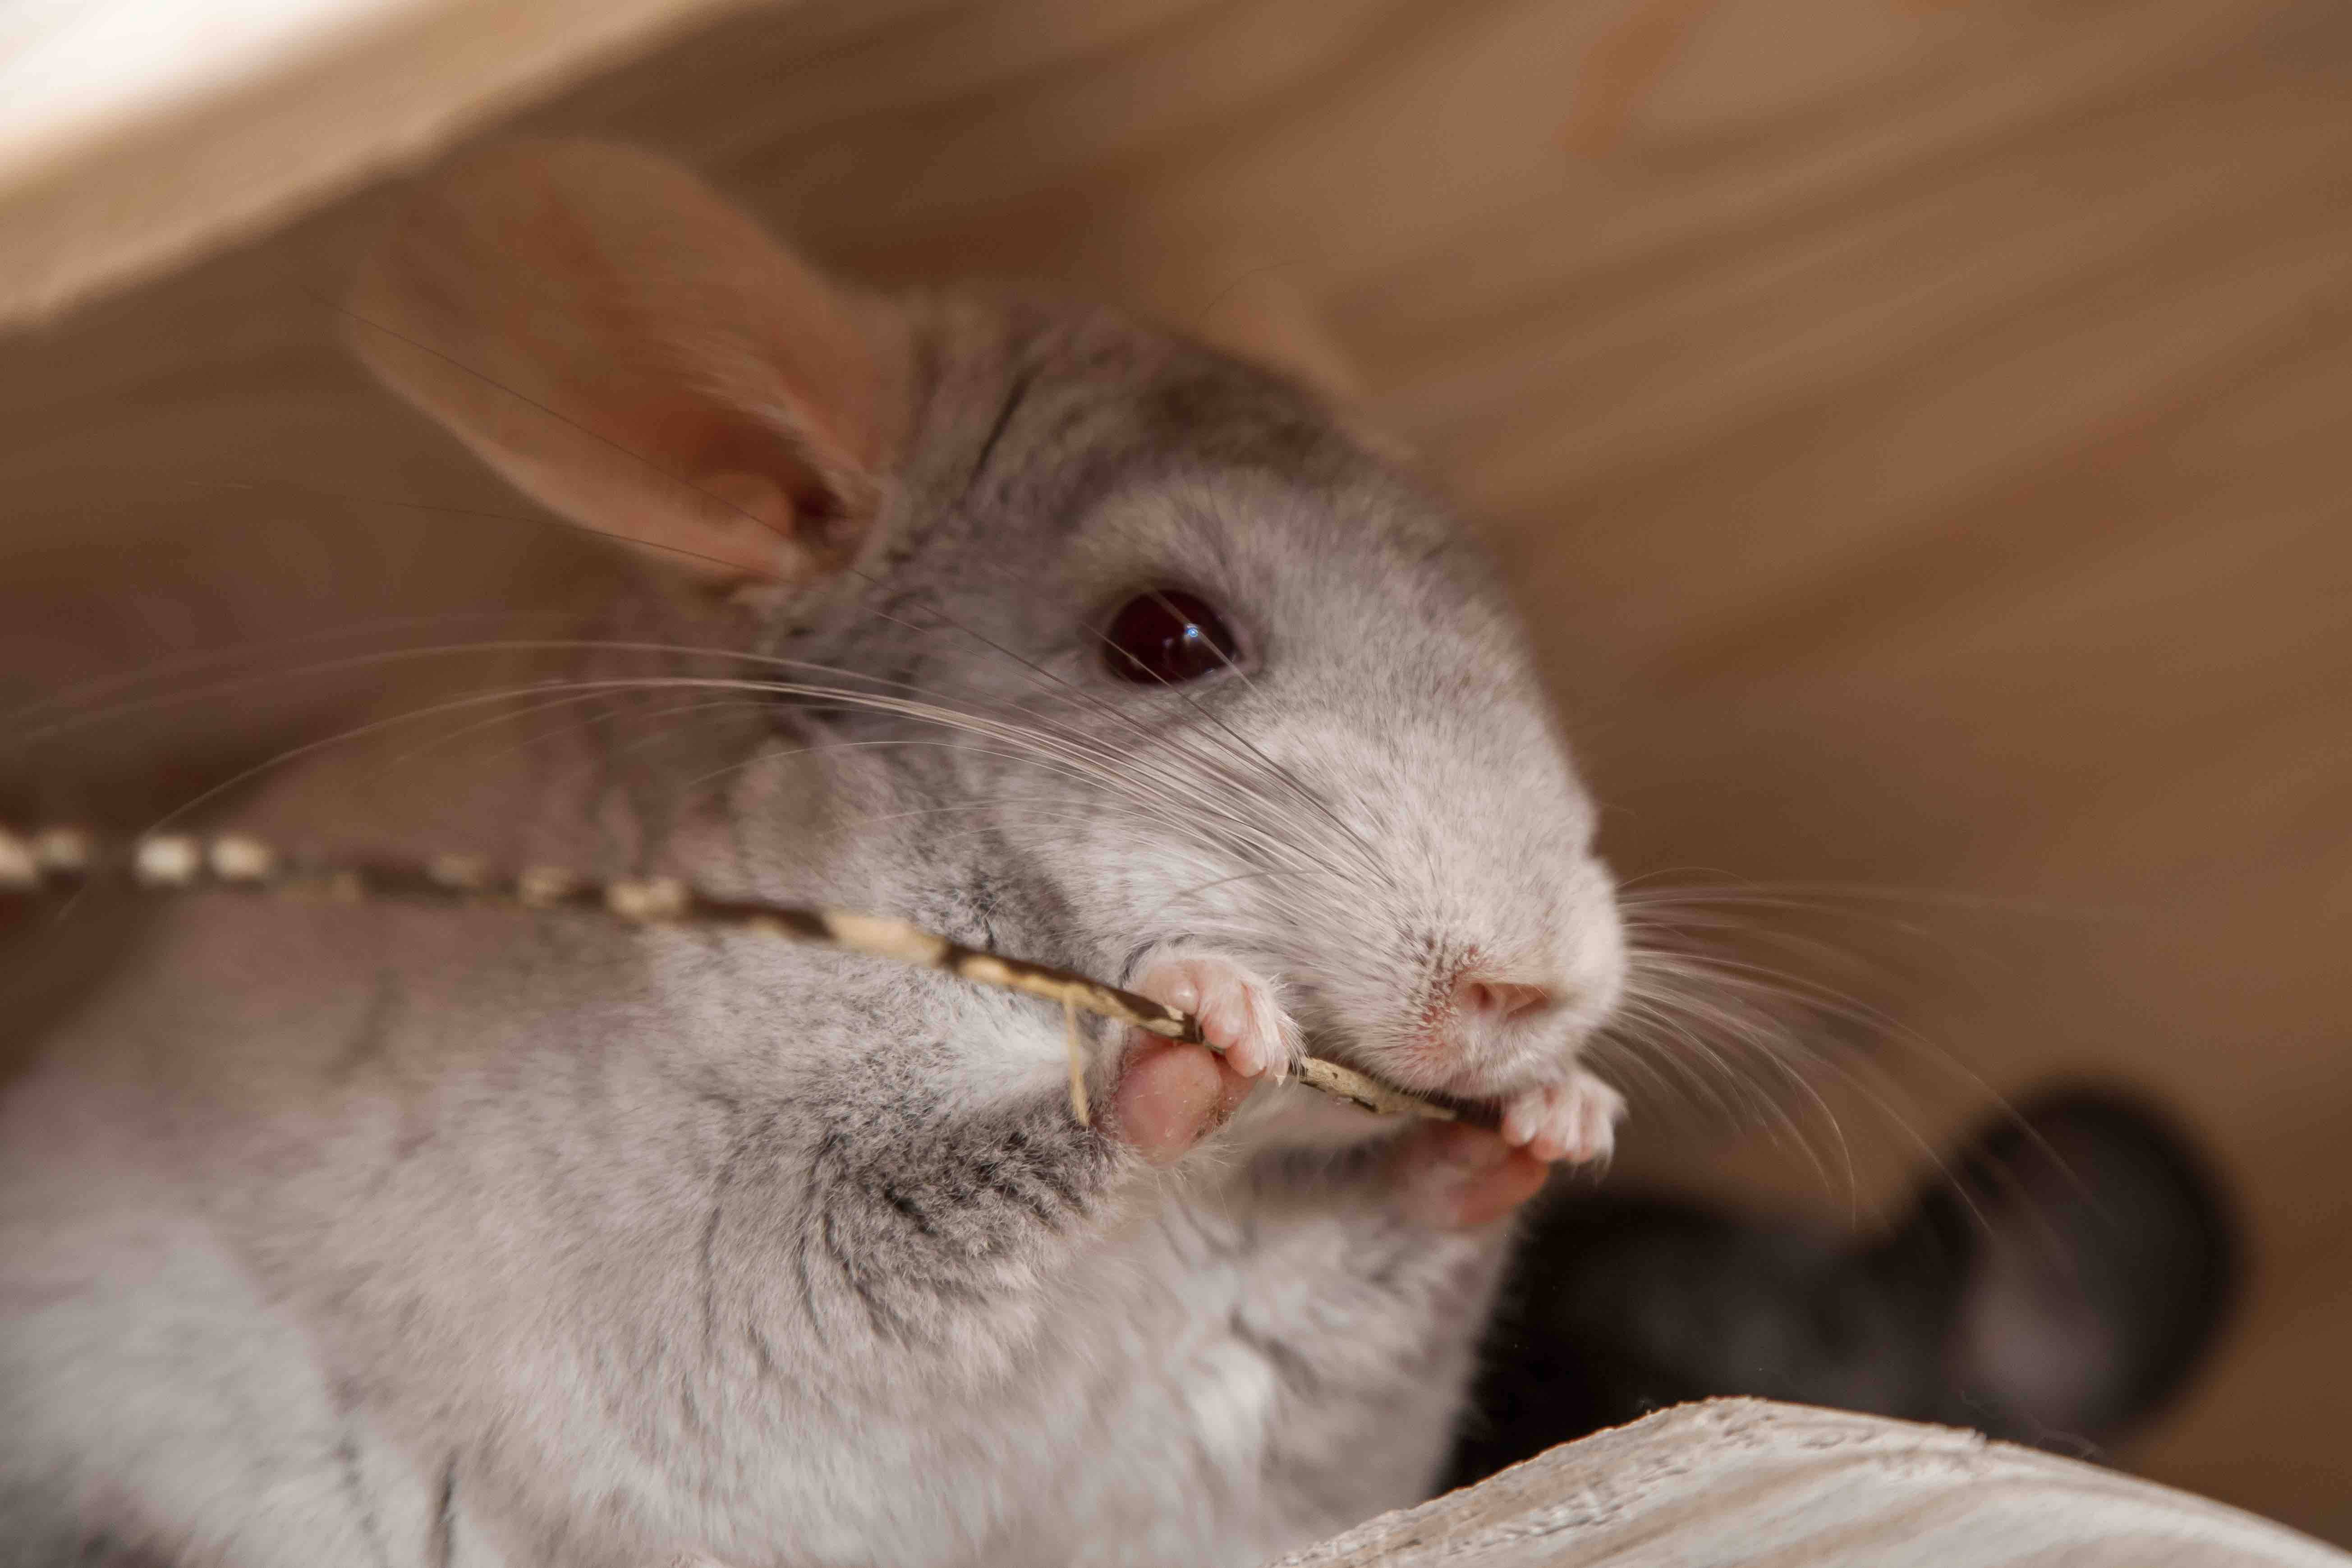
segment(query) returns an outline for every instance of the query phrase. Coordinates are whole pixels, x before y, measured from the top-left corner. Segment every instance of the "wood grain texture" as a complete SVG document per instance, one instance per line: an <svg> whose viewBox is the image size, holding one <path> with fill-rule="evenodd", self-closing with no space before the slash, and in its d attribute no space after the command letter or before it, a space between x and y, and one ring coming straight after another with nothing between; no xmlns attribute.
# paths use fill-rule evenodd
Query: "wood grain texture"
<svg viewBox="0 0 2352 1568"><path fill-rule="evenodd" d="M273 219L341 194L582 74L736 0L301 0L224 10L197 0L80 0L80 4L31 7L0 27L0 224L10 238L0 253L0 326L47 315L253 233Z"/></svg>
<svg viewBox="0 0 2352 1568"><path fill-rule="evenodd" d="M2125 1460L2152 1475L2352 1542L2352 1362L2340 1348L2352 1310L2352 1043L2343 957L2352 939L2352 475L2345 428L2352 367L2352 12L2328 0L812 0L681 41L535 111L529 125L624 136L686 157L841 268L903 282L982 273L1038 277L1208 325L1303 311L1351 371L1365 409L1414 444L1502 552L1600 793L1609 853L1625 874L1799 889L1758 915L1823 945L1778 955L1866 1005L1808 1092L1716 1040L1651 1054L1619 1173L1841 1218L1889 1205L1933 1144L1998 1096L2060 1073L2120 1076L2170 1101L2240 1184L2259 1267L2248 1309L2209 1379ZM381 199L374 192L0 349L1 674L214 646L252 625L389 613L393 586L462 604L515 568L473 556L503 524L414 511L415 504L511 512L506 495L346 363L328 310ZM203 715L179 744L263 745L284 711L255 702ZM59 766L134 754L87 731Z"/></svg>
<svg viewBox="0 0 2352 1568"><path fill-rule="evenodd" d="M2352 1557L2255 1517L2093 1467L1951 1430L1748 1399L1686 1405L1557 1448L1467 1489L1374 1520L1334 1540L1284 1559L1271 1568L1575 1568L1674 1563L1679 1568L2342 1568Z"/></svg>

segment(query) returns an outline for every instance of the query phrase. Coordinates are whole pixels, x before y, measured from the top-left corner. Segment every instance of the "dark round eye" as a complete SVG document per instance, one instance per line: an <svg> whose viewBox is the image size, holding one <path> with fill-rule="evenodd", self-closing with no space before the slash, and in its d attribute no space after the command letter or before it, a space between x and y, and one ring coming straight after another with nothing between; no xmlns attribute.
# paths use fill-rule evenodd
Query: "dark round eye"
<svg viewBox="0 0 2352 1568"><path fill-rule="evenodd" d="M1112 674L1141 685L1171 684L1188 681L1225 669L1237 660L1235 638L1214 609L1199 596L1176 589L1158 589L1137 595L1118 609L1107 629L1106 661Z"/></svg>

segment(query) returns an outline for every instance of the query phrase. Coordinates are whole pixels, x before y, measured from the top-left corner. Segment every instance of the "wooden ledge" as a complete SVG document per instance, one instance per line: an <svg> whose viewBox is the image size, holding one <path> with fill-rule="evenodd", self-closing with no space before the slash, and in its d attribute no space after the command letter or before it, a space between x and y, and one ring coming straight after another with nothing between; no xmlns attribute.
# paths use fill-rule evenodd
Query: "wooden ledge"
<svg viewBox="0 0 2352 1568"><path fill-rule="evenodd" d="M1383 1517L1274 1564L1274 1568L1580 1568L1594 1565L1673 1564L1675 1568L2347 1568L2351 1556L2249 1513L2110 1471L1962 1431L1742 1398L1681 1406L1552 1450L1469 1489Z"/></svg>

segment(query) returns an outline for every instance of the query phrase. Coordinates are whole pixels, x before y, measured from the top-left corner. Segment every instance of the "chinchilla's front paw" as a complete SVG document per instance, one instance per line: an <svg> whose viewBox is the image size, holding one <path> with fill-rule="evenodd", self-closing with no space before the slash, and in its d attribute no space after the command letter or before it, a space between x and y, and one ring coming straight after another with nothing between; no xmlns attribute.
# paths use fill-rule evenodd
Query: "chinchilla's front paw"
<svg viewBox="0 0 2352 1568"><path fill-rule="evenodd" d="M1547 1162L1563 1160L1578 1163L1607 1160L1613 1151L1615 1124L1623 1118L1627 1105L1621 1093L1580 1068L1559 1083L1525 1091L1505 1104L1501 1130L1505 1142Z"/></svg>
<svg viewBox="0 0 2352 1568"><path fill-rule="evenodd" d="M1399 1197L1406 1214L1418 1223L1440 1229L1474 1228L1501 1219L1539 1190L1551 1163L1605 1160L1612 1150L1615 1126L1626 1107L1620 1093L1580 1068L1559 1083L1523 1092L1505 1103L1500 1127L1491 1130L1458 1123L1432 1125L1407 1135L1398 1152Z"/></svg>
<svg viewBox="0 0 2352 1568"><path fill-rule="evenodd" d="M1258 1082L1284 1080L1304 1052L1300 1032L1281 1005L1272 983L1232 959L1181 949L1149 961L1132 987L1142 994L1197 1018L1211 1048L1180 1044L1135 1030L1112 1092L1111 1130L1155 1163L1171 1163L1231 1116Z"/></svg>

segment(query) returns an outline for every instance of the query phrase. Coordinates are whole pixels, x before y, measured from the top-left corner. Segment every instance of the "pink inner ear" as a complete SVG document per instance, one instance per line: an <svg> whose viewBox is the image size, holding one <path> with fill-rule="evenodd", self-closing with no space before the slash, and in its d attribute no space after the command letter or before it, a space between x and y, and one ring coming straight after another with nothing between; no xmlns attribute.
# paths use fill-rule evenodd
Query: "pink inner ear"
<svg viewBox="0 0 2352 1568"><path fill-rule="evenodd" d="M689 573L796 584L840 567L874 516L906 431L908 370L905 320L893 309L839 291L688 174L638 153L580 143L528 143L472 157L412 205L361 276L353 314L385 329L356 339L371 364L530 493L587 529L640 545Z"/></svg>
<svg viewBox="0 0 2352 1568"><path fill-rule="evenodd" d="M830 527L844 500L797 437L766 426L722 396L698 395L690 365L672 370L673 385L663 385L642 357L633 374L612 361L573 360L561 404L583 410L579 424L630 472L627 489L643 491L653 505L628 509L626 534L690 573L751 567L763 581L798 581L838 564L841 542ZM575 515L593 514L599 503L590 498L549 493L543 480L538 493ZM751 403L777 399L782 387L765 393L747 387ZM607 508L620 499L608 489Z"/></svg>
<svg viewBox="0 0 2352 1568"><path fill-rule="evenodd" d="M699 489L736 514L748 525L755 525L775 535L789 538L795 532L796 509L782 486L766 475L733 469L710 475L699 481Z"/></svg>

